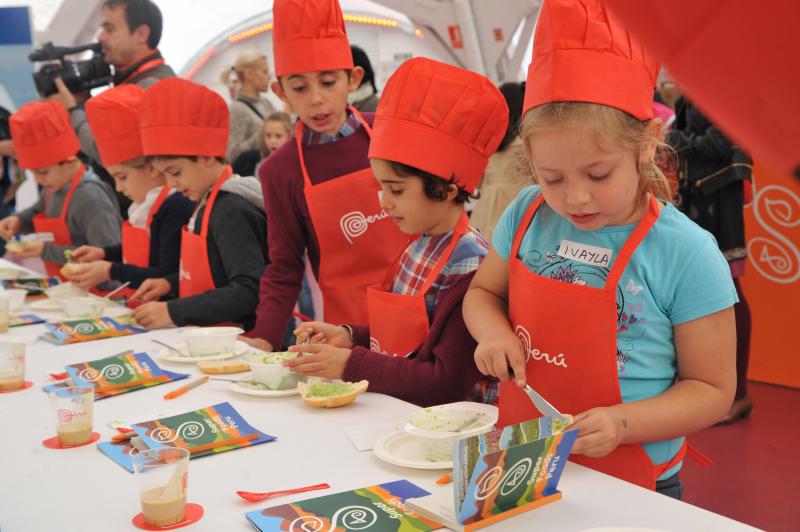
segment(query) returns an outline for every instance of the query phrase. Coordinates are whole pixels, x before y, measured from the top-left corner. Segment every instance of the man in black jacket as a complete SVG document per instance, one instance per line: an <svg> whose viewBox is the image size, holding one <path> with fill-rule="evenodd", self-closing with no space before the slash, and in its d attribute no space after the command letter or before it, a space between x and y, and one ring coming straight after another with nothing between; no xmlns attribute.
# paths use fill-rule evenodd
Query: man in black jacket
<svg viewBox="0 0 800 532"><path fill-rule="evenodd" d="M103 47L105 61L115 67L114 86L132 82L146 89L160 79L176 76L174 72L165 62L157 48L161 38L163 21L159 8L150 0L107 0L103 3L101 29L98 38ZM113 182L102 167L99 156L89 124L87 120L82 101L78 100L58 78L55 82L59 92L51 97L60 101L68 109L72 125L80 141L81 152L88 158L89 162L102 178L114 186ZM120 196L120 203L124 215L130 202Z"/></svg>

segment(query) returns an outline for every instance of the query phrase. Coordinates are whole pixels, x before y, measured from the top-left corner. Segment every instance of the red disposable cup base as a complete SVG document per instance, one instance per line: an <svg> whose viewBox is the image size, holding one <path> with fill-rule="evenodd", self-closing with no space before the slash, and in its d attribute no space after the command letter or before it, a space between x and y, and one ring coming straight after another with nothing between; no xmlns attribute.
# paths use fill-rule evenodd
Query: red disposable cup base
<svg viewBox="0 0 800 532"><path fill-rule="evenodd" d="M25 381L22 387L16 389L6 390L0 390L0 394L9 393L13 393L25 390L30 388L34 385L32 381Z"/></svg>
<svg viewBox="0 0 800 532"><path fill-rule="evenodd" d="M138 513L132 520L133 525L140 529L149 531L170 530L185 527L197 522L201 519L204 513L204 509L201 505L194 503L187 503L185 513L185 520L179 523L162 527L151 526L146 524L143 513Z"/></svg>
<svg viewBox="0 0 800 532"><path fill-rule="evenodd" d="M100 436L99 432L93 432L90 440L85 443L79 445L71 446L62 446L58 437L56 436L43 440L42 443L45 447L53 449L70 449L84 446L89 445L99 440Z"/></svg>

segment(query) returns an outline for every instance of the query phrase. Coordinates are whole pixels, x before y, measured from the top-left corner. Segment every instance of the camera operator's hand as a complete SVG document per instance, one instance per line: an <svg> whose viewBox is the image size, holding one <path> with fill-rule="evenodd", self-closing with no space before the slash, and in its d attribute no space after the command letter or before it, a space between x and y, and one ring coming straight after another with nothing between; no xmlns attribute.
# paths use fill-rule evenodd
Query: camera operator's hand
<svg viewBox="0 0 800 532"><path fill-rule="evenodd" d="M55 78L54 83L58 91L46 99L50 101L55 100L60 101L68 111L77 106L77 102L75 97L66 86L61 78Z"/></svg>
<svg viewBox="0 0 800 532"><path fill-rule="evenodd" d="M5 157L14 157L15 153L12 139L8 139L6 140L0 140L0 156Z"/></svg>

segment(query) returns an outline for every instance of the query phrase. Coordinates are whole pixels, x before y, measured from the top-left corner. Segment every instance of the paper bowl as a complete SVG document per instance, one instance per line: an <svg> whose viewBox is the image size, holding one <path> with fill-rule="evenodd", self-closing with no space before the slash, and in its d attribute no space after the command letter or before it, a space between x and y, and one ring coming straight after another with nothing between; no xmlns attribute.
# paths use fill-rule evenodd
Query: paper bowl
<svg viewBox="0 0 800 532"><path fill-rule="evenodd" d="M245 333L241 328L235 327L207 327L203 328L198 328L188 329L181 332L183 338L187 347L188 355L192 357L203 357L228 354L235 352L235 346L238 335Z"/></svg>
<svg viewBox="0 0 800 532"><path fill-rule="evenodd" d="M0 292L0 297L4 297L8 298L9 302L9 309L13 312L18 310L24 305L26 297L28 293L26 289L7 289Z"/></svg>
<svg viewBox="0 0 800 532"><path fill-rule="evenodd" d="M74 317L76 318L101 316L106 306L107 300L101 298L88 296L86 297L73 297L64 299L60 302L67 317Z"/></svg>
<svg viewBox="0 0 800 532"><path fill-rule="evenodd" d="M50 287L44 291L48 298L61 304L65 299L72 298L84 297L88 296L88 291L80 288L69 282L68 282Z"/></svg>
<svg viewBox="0 0 800 532"><path fill-rule="evenodd" d="M419 409L411 413L404 427L404 431L414 436L421 451L426 460L433 462L438 462L452 460L453 454L453 443L457 440L484 433L493 429L498 417L498 408L492 405L464 401ZM458 430L464 423L478 414L482 416L469 425Z"/></svg>
<svg viewBox="0 0 800 532"><path fill-rule="evenodd" d="M291 358L295 358L299 353L284 352L268 353L260 352L258 353L251 353L246 359L252 372L252 380L264 385L271 390L286 390L296 388L301 376L282 365L283 361Z"/></svg>

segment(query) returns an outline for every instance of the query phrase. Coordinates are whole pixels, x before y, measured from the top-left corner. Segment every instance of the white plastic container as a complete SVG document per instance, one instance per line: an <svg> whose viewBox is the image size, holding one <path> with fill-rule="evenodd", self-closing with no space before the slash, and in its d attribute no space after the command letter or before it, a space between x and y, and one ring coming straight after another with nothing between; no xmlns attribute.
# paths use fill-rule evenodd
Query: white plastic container
<svg viewBox="0 0 800 532"><path fill-rule="evenodd" d="M298 383L301 379L300 375L292 371L288 368L282 365L283 360L294 358L299 354L290 352L268 353L260 352L250 354L246 359L252 371L252 380L264 385L271 390L287 390L296 388Z"/></svg>
<svg viewBox="0 0 800 532"><path fill-rule="evenodd" d="M107 303L107 300L97 297L86 296L88 297L77 297L67 298L61 301L64 312L67 317L96 317L102 315Z"/></svg>
<svg viewBox="0 0 800 532"><path fill-rule="evenodd" d="M493 430L499 414L497 407L485 404L465 401L419 409L411 413L404 427L404 431L414 436L426 460L434 462L452 461L453 451L453 443L458 440ZM467 426L463 425L472 420Z"/></svg>
<svg viewBox="0 0 800 532"><path fill-rule="evenodd" d="M72 298L84 297L88 296L88 291L80 288L69 282L59 284L45 289L45 293L48 298L61 304L65 299Z"/></svg>
<svg viewBox="0 0 800 532"><path fill-rule="evenodd" d="M237 337L245 332L240 328L236 327L207 327L203 328L195 328L183 330L181 333L185 342L187 347L188 355L192 357L202 357L234 353Z"/></svg>
<svg viewBox="0 0 800 532"><path fill-rule="evenodd" d="M24 305L25 301L28 291L24 289L7 289L2 291L2 295L6 296L9 300L9 307L10 311L14 312L20 309Z"/></svg>

